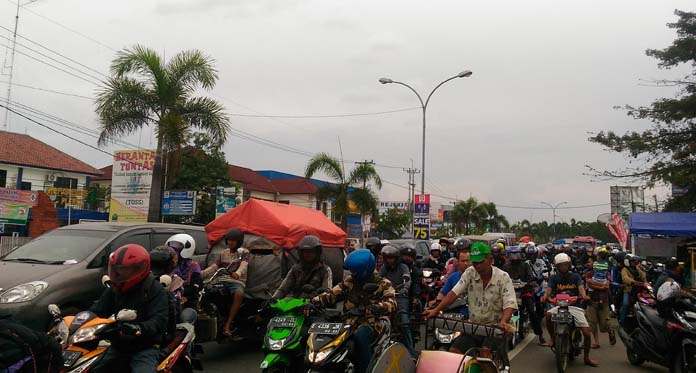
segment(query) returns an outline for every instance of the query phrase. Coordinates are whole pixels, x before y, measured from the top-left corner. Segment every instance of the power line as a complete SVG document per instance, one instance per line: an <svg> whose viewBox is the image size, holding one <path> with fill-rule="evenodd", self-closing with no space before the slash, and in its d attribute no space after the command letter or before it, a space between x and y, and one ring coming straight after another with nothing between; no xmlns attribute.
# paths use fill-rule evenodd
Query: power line
<svg viewBox="0 0 696 373"><path fill-rule="evenodd" d="M21 51L17 50L16 53L18 53L38 62L44 64L74 77L95 85L99 85L99 83L94 83L96 82L92 81L61 68L46 62L42 60L27 54ZM10 48L6 45L0 43L0 47Z"/></svg>
<svg viewBox="0 0 696 373"><path fill-rule="evenodd" d="M381 115L421 109L420 107L415 107L413 108L409 108L399 109L384 111L375 112L357 113L335 114L319 115L271 115L259 114L255 115L251 114L230 114L230 116L244 117L263 118L276 118L297 119L320 118L336 118L353 117L366 116Z"/></svg>
<svg viewBox="0 0 696 373"><path fill-rule="evenodd" d="M24 88L47 92L57 94L68 96L85 99L94 100L94 97L90 97L72 93L59 91L43 88L31 86L26 85L12 82L12 83L5 81L0 81L0 83L9 84L13 86L23 87Z"/></svg>

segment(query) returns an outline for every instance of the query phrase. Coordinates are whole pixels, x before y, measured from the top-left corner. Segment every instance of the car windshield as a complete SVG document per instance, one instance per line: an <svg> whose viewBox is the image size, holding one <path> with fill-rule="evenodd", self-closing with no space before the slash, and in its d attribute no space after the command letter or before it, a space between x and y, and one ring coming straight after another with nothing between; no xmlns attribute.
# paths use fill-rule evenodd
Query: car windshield
<svg viewBox="0 0 696 373"><path fill-rule="evenodd" d="M16 249L1 260L6 261L14 261L38 263L61 264L65 262L74 263L84 260L89 254L93 252L107 239L114 234L112 232L104 231L82 230L68 229L66 230L54 230L43 235Z"/></svg>

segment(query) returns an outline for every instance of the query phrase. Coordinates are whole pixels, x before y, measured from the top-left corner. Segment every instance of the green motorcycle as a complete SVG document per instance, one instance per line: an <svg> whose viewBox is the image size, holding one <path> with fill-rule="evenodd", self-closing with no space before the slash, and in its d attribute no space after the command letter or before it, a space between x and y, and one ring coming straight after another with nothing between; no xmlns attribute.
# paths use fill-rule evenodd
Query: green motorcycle
<svg viewBox="0 0 696 373"><path fill-rule="evenodd" d="M302 342L302 330L310 302L309 298L283 298L270 305L277 316L270 319L263 343L263 349L266 355L260 367L264 373L277 372L302 372L305 346Z"/></svg>

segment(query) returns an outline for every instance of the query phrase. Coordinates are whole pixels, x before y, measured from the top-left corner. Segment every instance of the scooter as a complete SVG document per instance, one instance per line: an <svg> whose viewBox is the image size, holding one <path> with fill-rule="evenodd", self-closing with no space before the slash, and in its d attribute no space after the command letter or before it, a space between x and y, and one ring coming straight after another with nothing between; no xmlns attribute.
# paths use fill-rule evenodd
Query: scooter
<svg viewBox="0 0 696 373"><path fill-rule="evenodd" d="M364 318L368 316L366 309L361 307L352 309L343 315L336 309L323 309L322 316L327 321L315 322L310 326L305 359L305 364L309 372L354 372L355 366L352 360L353 348L353 341L352 336ZM403 344L390 341L391 325L388 317L381 316L379 320L383 326L382 333L376 337L376 341L373 345L373 357L367 370L372 373L385 372L389 369L404 372L414 372L415 368L412 358ZM369 283L364 286L365 292L372 292L376 291L378 284Z"/></svg>
<svg viewBox="0 0 696 373"><path fill-rule="evenodd" d="M437 327L433 328L433 341L429 346L426 342L426 348L433 350L448 351L453 341L462 334L461 332L449 328L442 326L444 327ZM466 296L463 298L459 298L444 310L442 318L456 320L468 320L468 309Z"/></svg>
<svg viewBox="0 0 696 373"><path fill-rule="evenodd" d="M516 328L517 332L510 340L509 348L514 348L514 346L525 338L530 319L530 310L525 307L521 312L519 308L525 298L532 298L533 301L534 294L531 288L529 288L527 283L517 280L513 280L513 287L516 294L518 309L514 311L511 321Z"/></svg>
<svg viewBox="0 0 696 373"><path fill-rule="evenodd" d="M554 338L554 346L553 350L555 354L558 373L563 373L567 370L568 363L581 353L583 336L580 330L575 325L574 319L570 311L569 306L577 301L578 297L572 296L565 294L558 294L555 298L549 299L549 302L558 306L558 311L551 319L554 325L555 335L551 337Z"/></svg>
<svg viewBox="0 0 696 373"><path fill-rule="evenodd" d="M438 269L424 268L422 271L422 290L423 304L428 305L429 302L435 300L438 293L442 287L444 283L442 279L441 273Z"/></svg>
<svg viewBox="0 0 696 373"><path fill-rule="evenodd" d="M623 329L628 335L638 326L637 321L635 304L640 303L651 307L655 305L656 301L653 288L651 284L646 282L647 283L637 283L633 285L629 298L629 307L623 325L620 325L620 329Z"/></svg>

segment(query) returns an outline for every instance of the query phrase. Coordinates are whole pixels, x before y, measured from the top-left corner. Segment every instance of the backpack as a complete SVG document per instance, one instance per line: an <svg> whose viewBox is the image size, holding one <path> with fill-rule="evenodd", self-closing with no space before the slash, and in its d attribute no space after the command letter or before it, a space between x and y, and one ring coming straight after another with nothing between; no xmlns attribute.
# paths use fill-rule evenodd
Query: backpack
<svg viewBox="0 0 696 373"><path fill-rule="evenodd" d="M33 373L58 372L62 367L63 363L62 358L61 349L57 342L45 334L34 331L16 322L9 320L0 320L0 373Z"/></svg>

